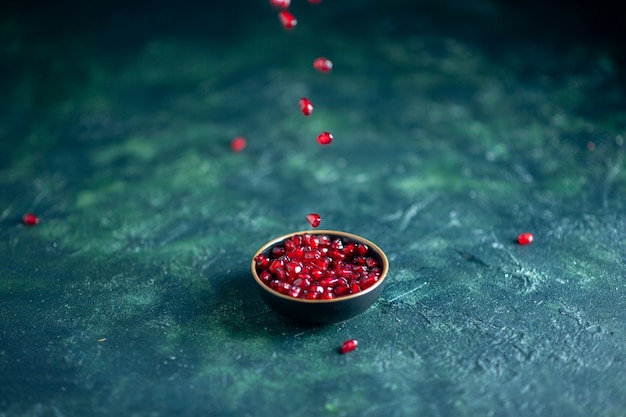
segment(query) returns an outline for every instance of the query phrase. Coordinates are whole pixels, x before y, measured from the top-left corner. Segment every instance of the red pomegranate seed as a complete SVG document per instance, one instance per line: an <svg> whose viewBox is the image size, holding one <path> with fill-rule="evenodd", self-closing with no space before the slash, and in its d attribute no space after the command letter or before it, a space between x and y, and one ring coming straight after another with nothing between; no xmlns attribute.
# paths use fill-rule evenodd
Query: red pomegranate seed
<svg viewBox="0 0 626 417"><path fill-rule="evenodd" d="M314 60L313 65L315 69L321 72L326 73L330 72L332 70L333 64L329 59L323 57L319 57Z"/></svg>
<svg viewBox="0 0 626 417"><path fill-rule="evenodd" d="M285 247L277 246L271 249L273 250L271 251L273 258L278 258L281 256L285 255L286 251Z"/></svg>
<svg viewBox="0 0 626 417"><path fill-rule="evenodd" d="M341 346L340 350L342 354L344 354L352 351L356 349L358 345L358 341L355 339L349 339L344 342Z"/></svg>
<svg viewBox="0 0 626 417"><path fill-rule="evenodd" d="M40 220L35 214L31 213L25 213L22 218L23 225L24 224L29 226L33 226L36 225L40 223Z"/></svg>
<svg viewBox="0 0 626 417"><path fill-rule="evenodd" d="M335 297L336 296L332 293L334 292L326 291L322 293L320 298L323 299L334 299Z"/></svg>
<svg viewBox="0 0 626 417"><path fill-rule="evenodd" d="M317 4L321 3L322 0L309 0L309 3L313 4Z"/></svg>
<svg viewBox="0 0 626 417"><path fill-rule="evenodd" d="M517 242L521 245L527 245L533 242L534 237L532 233L531 233L525 232L527 233L522 233L518 235Z"/></svg>
<svg viewBox="0 0 626 417"><path fill-rule="evenodd" d="M315 213L311 213L306 216L306 219L309 224L314 228L316 228L320 226L321 222L321 218L319 214Z"/></svg>
<svg viewBox="0 0 626 417"><path fill-rule="evenodd" d="M335 287L334 292L337 297L339 297L350 294L350 289L348 285L342 284L344 285L337 285L339 286Z"/></svg>
<svg viewBox="0 0 626 417"><path fill-rule="evenodd" d="M299 274L302 270L302 265L300 262L294 261L290 261L292 262L288 262L285 266L286 272L291 275L295 275Z"/></svg>
<svg viewBox="0 0 626 417"><path fill-rule="evenodd" d="M378 261L375 259L371 257L369 257L365 260L367 267L372 268L376 267L378 265Z"/></svg>
<svg viewBox="0 0 626 417"><path fill-rule="evenodd" d="M259 276L259 277L264 283L268 284L271 280L272 275L271 274L269 271L265 270L263 270Z"/></svg>
<svg viewBox="0 0 626 417"><path fill-rule="evenodd" d="M281 10L279 13L279 19L282 25L285 29L292 29L297 25L297 21L295 17L289 12L286 10Z"/></svg>
<svg viewBox="0 0 626 417"><path fill-rule="evenodd" d="M247 142L245 138L240 136L235 138L231 141L230 146L232 151L237 153L242 151L246 148L247 144Z"/></svg>
<svg viewBox="0 0 626 417"><path fill-rule="evenodd" d="M301 111L304 116L308 116L312 114L314 108L313 105L309 99L302 97L299 102L300 109Z"/></svg>
<svg viewBox="0 0 626 417"><path fill-rule="evenodd" d="M289 290L289 295L294 298L298 298L300 295L302 291L302 289L301 288L296 286L292 286L290 292Z"/></svg>
<svg viewBox="0 0 626 417"><path fill-rule="evenodd" d="M373 273L369 274L364 277L359 281L361 289L365 289L370 287L374 284L375 284L378 279L378 275Z"/></svg>
<svg viewBox="0 0 626 417"><path fill-rule="evenodd" d="M321 133L320 133L317 138L317 142L321 145L326 145L330 144L333 140L333 135L330 133L325 131Z"/></svg>
<svg viewBox="0 0 626 417"><path fill-rule="evenodd" d="M256 266L262 269L266 269L270 264L270 258L262 254L259 254L256 258Z"/></svg>
<svg viewBox="0 0 626 417"><path fill-rule="evenodd" d="M279 8L288 8L290 5L290 1L292 0L270 0L269 3L273 6Z"/></svg>
<svg viewBox="0 0 626 417"><path fill-rule="evenodd" d="M316 292L310 292L306 294L305 298L308 299L318 299L320 298L320 294Z"/></svg>

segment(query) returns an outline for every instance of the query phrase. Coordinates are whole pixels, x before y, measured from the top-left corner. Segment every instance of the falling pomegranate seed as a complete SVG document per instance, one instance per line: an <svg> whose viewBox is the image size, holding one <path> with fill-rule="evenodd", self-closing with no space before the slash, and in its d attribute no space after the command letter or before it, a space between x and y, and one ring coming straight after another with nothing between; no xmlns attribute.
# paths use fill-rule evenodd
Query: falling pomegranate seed
<svg viewBox="0 0 626 417"><path fill-rule="evenodd" d="M235 152L241 152L246 148L247 144L247 140L243 137L239 136L241 137L237 137L232 140L230 146L232 151Z"/></svg>
<svg viewBox="0 0 626 417"><path fill-rule="evenodd" d="M35 214L31 213L25 213L22 218L22 223L29 226L33 226L39 224L40 220Z"/></svg>
<svg viewBox="0 0 626 417"><path fill-rule="evenodd" d="M352 351L356 349L358 345L358 341L355 339L349 339L344 342L341 346L340 350L342 354L344 354Z"/></svg>
<svg viewBox="0 0 626 417"><path fill-rule="evenodd" d="M308 116L312 114L314 108L313 105L309 99L303 97L303 98L300 99L299 104L301 111L303 115Z"/></svg>
<svg viewBox="0 0 626 417"><path fill-rule="evenodd" d="M321 133L320 133L317 138L317 142L321 145L326 145L330 144L333 140L333 135L330 133L325 131Z"/></svg>
<svg viewBox="0 0 626 417"><path fill-rule="evenodd" d="M315 213L310 213L312 214L308 214L306 217L307 222L313 227L315 228L319 227L321 223L321 219L320 215Z"/></svg>
<svg viewBox="0 0 626 417"><path fill-rule="evenodd" d="M282 25L285 29L292 29L297 25L297 21L296 19L289 11L285 10L281 10L278 15L280 21Z"/></svg>
<svg viewBox="0 0 626 417"><path fill-rule="evenodd" d="M532 233L525 232L527 233L522 233L518 235L517 240L518 244L523 245L527 245L533 242L534 237Z"/></svg>
<svg viewBox="0 0 626 417"><path fill-rule="evenodd" d="M315 69L321 72L326 73L330 72L332 69L333 65L332 61L326 58L322 57L317 57L314 61L313 65Z"/></svg>
<svg viewBox="0 0 626 417"><path fill-rule="evenodd" d="M288 8L290 5L290 1L292 0L271 0L269 1L270 5L271 5L278 8Z"/></svg>
<svg viewBox="0 0 626 417"><path fill-rule="evenodd" d="M317 4L321 3L322 0L309 0L309 3L313 4Z"/></svg>

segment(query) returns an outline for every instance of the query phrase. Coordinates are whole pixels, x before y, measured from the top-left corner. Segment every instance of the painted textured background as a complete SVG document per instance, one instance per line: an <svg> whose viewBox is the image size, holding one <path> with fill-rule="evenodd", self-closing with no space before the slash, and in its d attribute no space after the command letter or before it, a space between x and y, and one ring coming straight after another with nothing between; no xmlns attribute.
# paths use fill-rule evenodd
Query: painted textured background
<svg viewBox="0 0 626 417"><path fill-rule="evenodd" d="M551 4L445 1L324 1L316 6L293 0L292 10L300 22L294 31L285 32L267 2L95 2L22 3L2 6L0 28L0 416L275 416L502 416L624 416L626 407L625 164L626 109L624 63L618 10L602 3ZM381 245L391 260L390 275L381 299L366 313L346 322L324 327L302 327L270 312L257 295L248 268L253 253L270 238L307 227L305 214L320 212L323 227L357 233ZM330 75L314 72L311 62L323 54L336 64ZM311 118L301 116L296 103L305 95L317 106ZM232 154L228 142L239 134L249 139L246 151ZM359 339L359 349L341 356L336 349L347 338ZM19 224L23 212L39 214L42 223L34 228ZM518 232L533 231L536 242L526 247L514 243ZM336 140L326 148L314 141L321 130L332 131Z"/></svg>

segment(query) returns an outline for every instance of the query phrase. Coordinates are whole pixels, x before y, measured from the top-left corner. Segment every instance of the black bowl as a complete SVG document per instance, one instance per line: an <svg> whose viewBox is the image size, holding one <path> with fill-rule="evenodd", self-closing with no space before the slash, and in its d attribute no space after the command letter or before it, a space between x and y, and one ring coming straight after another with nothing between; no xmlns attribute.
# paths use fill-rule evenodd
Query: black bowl
<svg viewBox="0 0 626 417"><path fill-rule="evenodd" d="M388 271L389 263L385 254L375 243L356 235L340 231L328 230L307 230L287 234L274 239L262 246L255 254L251 263L252 274L260 294L269 307L281 315L298 322L310 324L329 324L343 321L353 317L365 311L376 301L383 289ZM340 238L346 243L351 242L367 244L370 249L370 256L377 260L381 270L380 278L371 286L357 293L330 299L317 299L313 300L296 298L277 292L262 282L259 276L256 259L259 254L269 255L274 247L282 245L285 240L297 235L305 234L327 235L331 238Z"/></svg>

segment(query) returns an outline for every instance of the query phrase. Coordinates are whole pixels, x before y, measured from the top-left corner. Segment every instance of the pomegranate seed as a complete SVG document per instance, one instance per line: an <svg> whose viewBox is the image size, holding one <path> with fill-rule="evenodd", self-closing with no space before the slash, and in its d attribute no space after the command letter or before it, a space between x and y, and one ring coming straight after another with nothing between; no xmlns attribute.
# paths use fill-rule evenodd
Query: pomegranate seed
<svg viewBox="0 0 626 417"><path fill-rule="evenodd" d="M263 270L259 276L259 277L265 284L269 283L271 279L271 274L269 271L265 270L264 271Z"/></svg>
<svg viewBox="0 0 626 417"><path fill-rule="evenodd" d="M272 261L268 267L268 270L272 273L273 273L278 269L283 267L284 265L283 261L278 259L276 259Z"/></svg>
<svg viewBox="0 0 626 417"><path fill-rule="evenodd" d="M378 261L375 259L371 257L369 257L365 260L367 267L372 268L376 267L378 265Z"/></svg>
<svg viewBox="0 0 626 417"><path fill-rule="evenodd" d="M290 1L292 0L270 0L269 2L273 7L282 8L288 8L290 5Z"/></svg>
<svg viewBox="0 0 626 417"><path fill-rule="evenodd" d="M534 237L532 233L525 232L527 233L522 233L518 235L517 240L517 242L521 245L527 245L533 242Z"/></svg>
<svg viewBox="0 0 626 417"><path fill-rule="evenodd" d="M292 261L288 263L285 266L286 271L288 274L295 275L299 274L302 270L302 264L296 261Z"/></svg>
<svg viewBox="0 0 626 417"><path fill-rule="evenodd" d="M25 213L22 218L23 225L24 224L29 226L33 226L36 225L40 223L40 220L35 214L31 213Z"/></svg>
<svg viewBox="0 0 626 417"><path fill-rule="evenodd" d="M333 66L333 62L328 59L323 57L319 57L314 60L313 65L315 69L321 72L326 73L330 72Z"/></svg>
<svg viewBox="0 0 626 417"><path fill-rule="evenodd" d="M245 149L247 145L247 140L243 137L240 136L235 138L231 141L230 146L232 151L237 153L241 152Z"/></svg>
<svg viewBox="0 0 626 417"><path fill-rule="evenodd" d="M349 339L344 342L341 346L340 350L342 354L344 354L352 351L356 349L358 345L358 341L355 339Z"/></svg>
<svg viewBox="0 0 626 417"><path fill-rule="evenodd" d="M328 276L330 277L325 278L320 281L320 285L324 286L325 287L330 287L334 286L341 281L339 280L341 279L332 276Z"/></svg>
<svg viewBox="0 0 626 417"><path fill-rule="evenodd" d="M299 102L300 109L302 113L304 116L308 116L312 114L314 108L313 105L309 99L305 98L301 98Z"/></svg>
<svg viewBox="0 0 626 417"><path fill-rule="evenodd" d="M320 294L316 292L310 292L306 294L305 298L308 299L318 299L320 298Z"/></svg>
<svg viewBox="0 0 626 417"><path fill-rule="evenodd" d="M367 245L358 243L360 244L356 244L356 250L359 255L364 256L368 253L369 249Z"/></svg>
<svg viewBox="0 0 626 417"><path fill-rule="evenodd" d="M297 25L297 21L295 17L289 12L286 10L281 10L278 15L280 21L282 25L285 29L292 29Z"/></svg>
<svg viewBox="0 0 626 417"><path fill-rule="evenodd" d="M319 134L317 138L317 142L321 145L326 145L330 144L333 140L333 136L331 133L324 131Z"/></svg>
<svg viewBox="0 0 626 417"><path fill-rule="evenodd" d="M302 289L301 288L296 286L292 286L290 292L289 290L289 295L294 298L298 298L302 291Z"/></svg>
<svg viewBox="0 0 626 417"><path fill-rule="evenodd" d="M324 288L322 286L313 284L307 288L307 291L310 293L316 293L321 294L324 292Z"/></svg>
<svg viewBox="0 0 626 417"><path fill-rule="evenodd" d="M314 228L316 228L320 226L321 222L321 218L319 214L315 213L311 213L306 216L306 219L309 224Z"/></svg>
<svg viewBox="0 0 626 417"><path fill-rule="evenodd" d="M335 287L334 292L337 297L341 297L342 296L347 295L350 293L350 289L349 286L344 284L345 285L339 285Z"/></svg>
<svg viewBox="0 0 626 417"><path fill-rule="evenodd" d="M322 293L320 298L323 299L334 299L335 297L336 296L332 293L334 292L326 291Z"/></svg>
<svg viewBox="0 0 626 417"><path fill-rule="evenodd" d="M331 243L331 249L337 250L341 250L340 251L344 249L343 243L341 239L334 239Z"/></svg>
<svg viewBox="0 0 626 417"><path fill-rule="evenodd" d="M317 4L321 3L322 0L309 0L309 3L313 4Z"/></svg>
<svg viewBox="0 0 626 417"><path fill-rule="evenodd" d="M270 258L262 254L259 254L256 258L256 265L261 269L266 269L270 264Z"/></svg>
<svg viewBox="0 0 626 417"><path fill-rule="evenodd" d="M303 240L303 243L313 249L315 253L320 253L316 251L315 251L319 246L320 241L318 237L315 235L306 234Z"/></svg>
<svg viewBox="0 0 626 417"><path fill-rule="evenodd" d="M373 273L364 277L359 281L361 289L365 289L370 287L374 284L375 284L378 279L378 275Z"/></svg>
<svg viewBox="0 0 626 417"><path fill-rule="evenodd" d="M293 252L297 247L294 241L290 239L289 239L284 242L284 248L286 252Z"/></svg>

